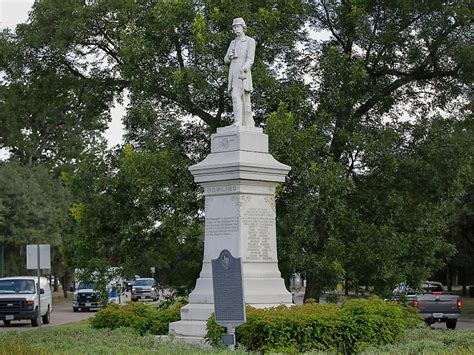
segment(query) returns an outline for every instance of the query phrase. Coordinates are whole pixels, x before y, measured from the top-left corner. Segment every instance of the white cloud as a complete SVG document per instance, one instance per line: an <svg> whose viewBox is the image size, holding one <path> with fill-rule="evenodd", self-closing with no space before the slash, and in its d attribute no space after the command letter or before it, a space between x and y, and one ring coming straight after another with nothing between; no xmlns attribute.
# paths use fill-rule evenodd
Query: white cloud
<svg viewBox="0 0 474 355"><path fill-rule="evenodd" d="M14 29L17 24L21 23L26 22L28 18L28 14L35 0L0 0L0 28L9 28Z"/></svg>

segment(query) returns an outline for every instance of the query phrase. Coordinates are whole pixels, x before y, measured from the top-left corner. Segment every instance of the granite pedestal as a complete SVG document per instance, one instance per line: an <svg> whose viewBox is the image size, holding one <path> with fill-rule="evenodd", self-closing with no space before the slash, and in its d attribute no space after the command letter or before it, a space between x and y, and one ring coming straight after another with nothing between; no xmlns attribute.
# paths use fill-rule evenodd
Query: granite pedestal
<svg viewBox="0 0 474 355"><path fill-rule="evenodd" d="M268 152L268 136L262 133L262 128L229 126L217 129L217 133L212 136L211 153L201 162L189 168L195 179L204 189L205 197L205 240L203 266L195 287L189 297L189 304L181 309L181 320L170 324L170 334L190 340L202 338L206 332L206 321L214 310L211 260L217 258L223 249L228 249L232 255L242 259L242 266L245 302L255 307L262 308L292 304L292 296L285 286L278 267L275 218L275 187L284 181L290 167L276 161Z"/></svg>

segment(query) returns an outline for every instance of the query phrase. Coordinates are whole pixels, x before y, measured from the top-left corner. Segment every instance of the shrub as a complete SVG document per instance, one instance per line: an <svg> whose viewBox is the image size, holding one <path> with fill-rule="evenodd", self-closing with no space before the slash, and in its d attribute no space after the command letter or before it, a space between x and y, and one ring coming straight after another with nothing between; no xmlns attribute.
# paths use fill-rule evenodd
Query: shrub
<svg viewBox="0 0 474 355"><path fill-rule="evenodd" d="M415 310L393 303L386 303L377 298L352 300L343 305L327 304L322 305L313 303L289 307L282 306L269 309L257 309L247 306L247 322L236 330L237 341L251 351L302 352L313 350L354 352L362 350L368 346L390 343L399 339L405 329L412 327L419 323L419 318ZM216 325L214 315L208 321L206 339L212 344L216 345L220 343L220 337L224 332L224 328Z"/></svg>
<svg viewBox="0 0 474 355"><path fill-rule="evenodd" d="M111 304L99 311L94 317L88 320L93 328L99 329L103 328L114 329L122 327L129 327L134 329L142 335L146 333L157 334L167 334L169 323L180 319L180 309L187 303L182 299L166 307L157 308L140 302L130 303L124 306L120 306L115 304Z"/></svg>
<svg viewBox="0 0 474 355"><path fill-rule="evenodd" d="M326 302L328 303L332 303L336 304L340 301L341 297L340 295L336 294L330 294L326 296Z"/></svg>

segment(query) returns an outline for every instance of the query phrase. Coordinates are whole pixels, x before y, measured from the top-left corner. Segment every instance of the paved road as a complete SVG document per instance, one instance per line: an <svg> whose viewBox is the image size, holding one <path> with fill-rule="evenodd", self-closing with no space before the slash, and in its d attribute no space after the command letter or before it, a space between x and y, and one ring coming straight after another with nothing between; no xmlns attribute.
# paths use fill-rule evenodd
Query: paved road
<svg viewBox="0 0 474 355"><path fill-rule="evenodd" d="M60 304L58 305L53 305L53 311L51 314L51 323L46 325L46 324L41 327L50 327L63 324L80 321L86 319L95 315L96 311L82 312L73 312L71 304ZM2 332L15 330L16 331L30 330L39 329L39 327L32 327L30 321L22 320L24 321L12 321L11 326L5 326L0 320L0 333Z"/></svg>
<svg viewBox="0 0 474 355"><path fill-rule="evenodd" d="M474 329L474 320L458 320L457 323L456 330L469 329ZM434 329L446 329L446 324L444 323L434 323L436 324L432 324L430 327Z"/></svg>

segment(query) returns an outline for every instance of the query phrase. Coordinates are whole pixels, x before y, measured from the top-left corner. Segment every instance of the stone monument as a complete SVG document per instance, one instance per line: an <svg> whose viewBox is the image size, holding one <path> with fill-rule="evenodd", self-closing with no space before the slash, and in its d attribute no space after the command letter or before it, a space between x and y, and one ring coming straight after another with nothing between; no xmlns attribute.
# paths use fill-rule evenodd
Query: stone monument
<svg viewBox="0 0 474 355"><path fill-rule="evenodd" d="M218 258L222 250L227 249L236 257L240 257L242 261L243 282L245 302L255 307L263 308L292 303L292 295L287 290L278 267L275 216L275 189L278 184L284 182L290 167L275 160L268 152L268 137L261 128L255 127L251 112L250 97L252 86L250 69L254 59L255 41L245 35L246 24L242 18L236 18L233 23L233 29L237 37L230 45L225 58L225 62L230 62L229 83L233 104L234 122L231 126L218 128L216 134L211 136L211 153L201 162L189 168L195 179L204 189L205 197L205 240L203 266L195 287L189 297L189 304L181 309L181 320L170 324L170 334L189 341L202 339L206 332L206 321L214 311L213 288L211 260Z"/></svg>

